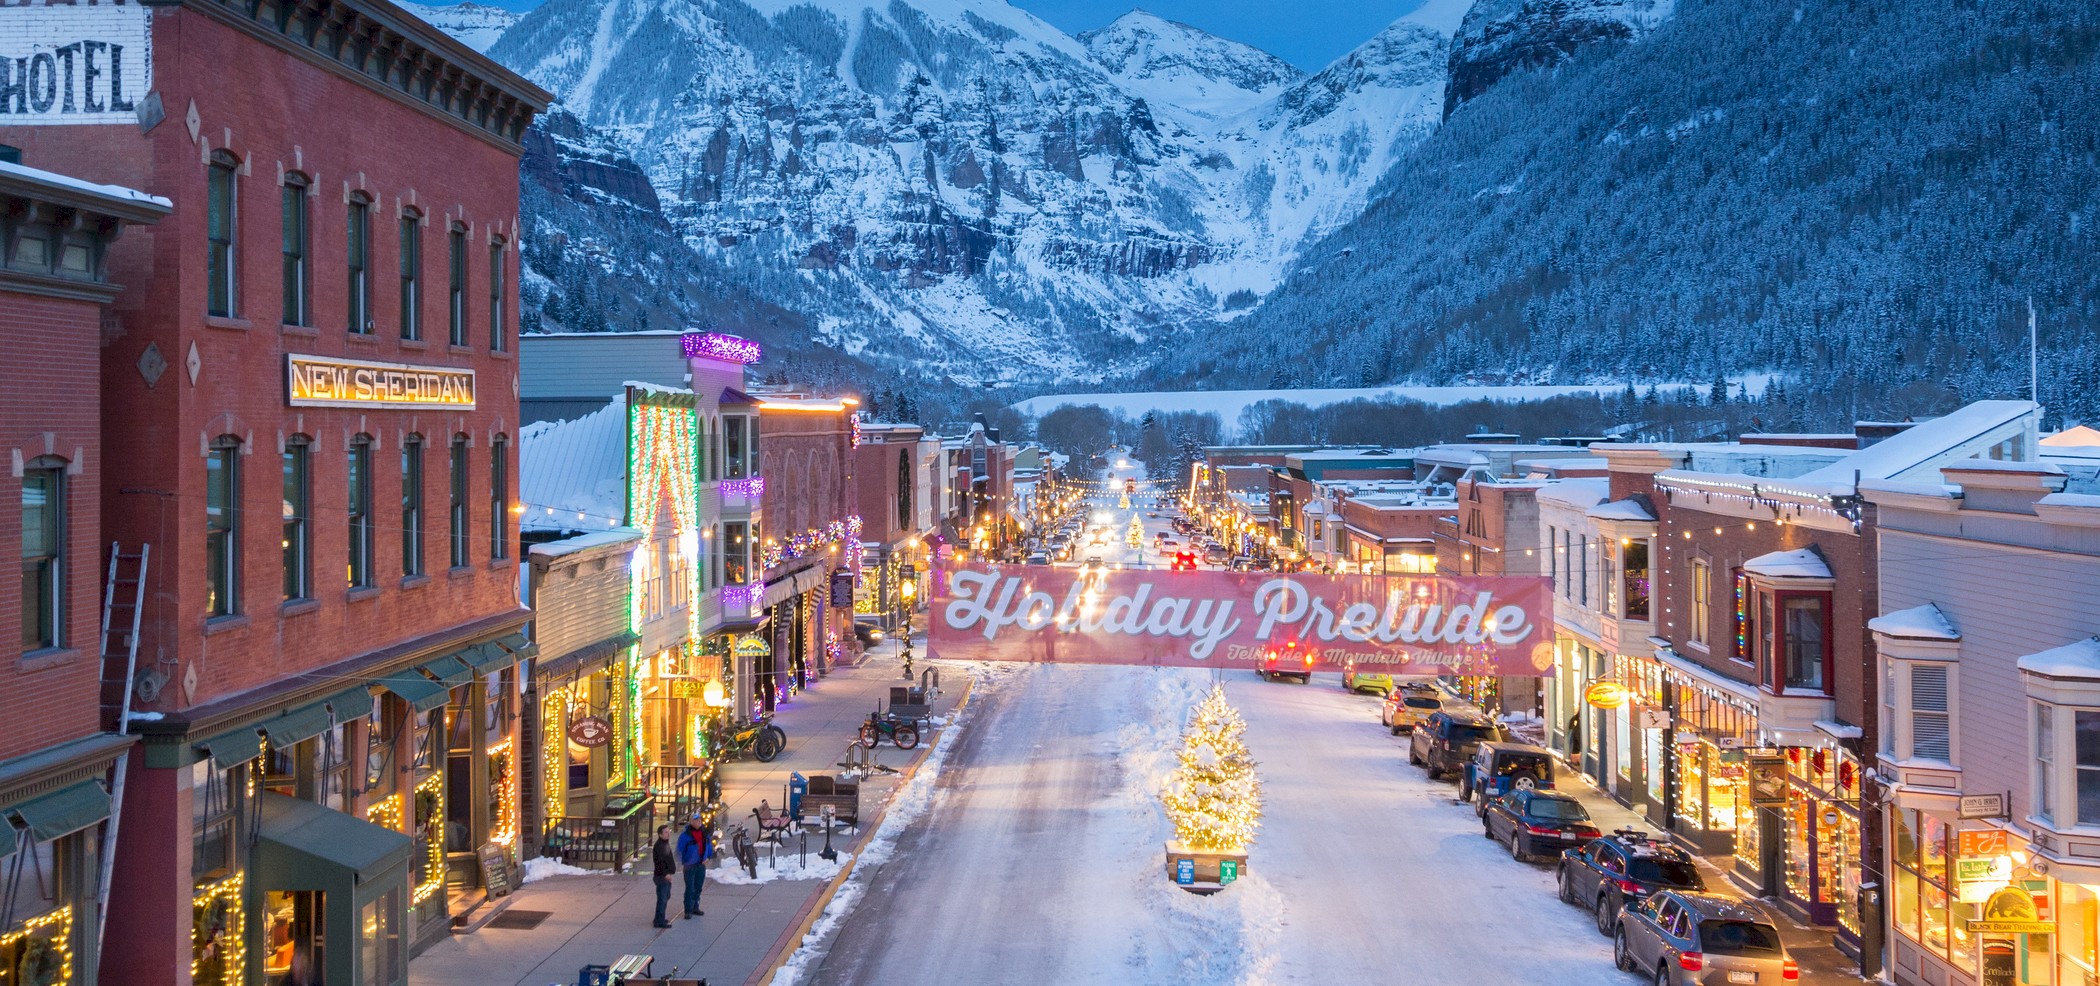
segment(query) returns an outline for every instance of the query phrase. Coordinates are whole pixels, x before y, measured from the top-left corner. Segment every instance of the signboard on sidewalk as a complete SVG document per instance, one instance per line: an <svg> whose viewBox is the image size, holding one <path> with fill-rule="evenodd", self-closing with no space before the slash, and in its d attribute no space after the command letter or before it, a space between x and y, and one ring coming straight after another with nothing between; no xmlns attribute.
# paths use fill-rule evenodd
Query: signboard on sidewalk
<svg viewBox="0 0 2100 986"><path fill-rule="evenodd" d="M1553 668L1552 609L1547 580L1538 577L1370 576L1138 570L1095 572L1016 565L950 564L937 584L929 635L933 653L944 659L1257 669L1270 652L1294 645L1299 669L1338 672L1350 663L1361 673L1545 676Z"/></svg>

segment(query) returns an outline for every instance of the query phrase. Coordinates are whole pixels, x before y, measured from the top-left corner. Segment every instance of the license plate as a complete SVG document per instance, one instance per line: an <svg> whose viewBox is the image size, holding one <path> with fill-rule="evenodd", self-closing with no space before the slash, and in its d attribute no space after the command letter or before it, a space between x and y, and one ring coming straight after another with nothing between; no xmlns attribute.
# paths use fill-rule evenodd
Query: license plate
<svg viewBox="0 0 2100 986"><path fill-rule="evenodd" d="M1757 973L1750 971L1729 971L1727 979L1728 983L1749 983L1754 984L1757 980Z"/></svg>

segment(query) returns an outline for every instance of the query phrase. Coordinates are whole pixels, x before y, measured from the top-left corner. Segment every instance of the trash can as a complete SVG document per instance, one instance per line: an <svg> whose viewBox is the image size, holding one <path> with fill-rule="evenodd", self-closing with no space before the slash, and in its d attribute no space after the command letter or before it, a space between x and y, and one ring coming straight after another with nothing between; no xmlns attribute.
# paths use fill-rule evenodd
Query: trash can
<svg viewBox="0 0 2100 986"><path fill-rule="evenodd" d="M787 810L788 817L798 820L802 817L802 801L808 790L808 780L798 772L791 772L788 783Z"/></svg>

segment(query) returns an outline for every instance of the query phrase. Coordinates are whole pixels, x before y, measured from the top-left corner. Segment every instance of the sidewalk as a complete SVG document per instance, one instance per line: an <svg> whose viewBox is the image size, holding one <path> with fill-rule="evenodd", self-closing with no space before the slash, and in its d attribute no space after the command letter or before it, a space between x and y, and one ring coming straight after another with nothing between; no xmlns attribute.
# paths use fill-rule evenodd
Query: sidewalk
<svg viewBox="0 0 2100 986"><path fill-rule="evenodd" d="M780 946L795 939L809 906L829 889L838 866L817 859L824 837L819 827L808 845L807 868L798 871L800 840L790 835L776 857L771 843L759 845L758 883L737 871L724 883L721 869L711 869L701 905L705 915L660 931L651 927L655 898L647 860L629 873L557 876L527 884L503 901L496 922L438 943L411 962L409 980L417 986L551 986L575 983L583 965L611 963L627 953L653 956L654 974L707 979L719 986L746 982L768 969ZM860 667L838 669L779 710L774 721L789 734L788 751L771 763L736 761L720 769L726 826L743 825L757 837L752 812L762 799L779 809L789 773L834 774L867 714L886 701L890 686L903 684L897 643L885 642ZM834 836L834 846L844 857L867 839L902 775L879 772L862 782L859 829ZM942 729L937 728L909 752L884 743L877 762L903 770L925 756ZM951 675L933 711L944 722L967 691L965 680ZM676 913L683 880L675 881L671 912Z"/></svg>

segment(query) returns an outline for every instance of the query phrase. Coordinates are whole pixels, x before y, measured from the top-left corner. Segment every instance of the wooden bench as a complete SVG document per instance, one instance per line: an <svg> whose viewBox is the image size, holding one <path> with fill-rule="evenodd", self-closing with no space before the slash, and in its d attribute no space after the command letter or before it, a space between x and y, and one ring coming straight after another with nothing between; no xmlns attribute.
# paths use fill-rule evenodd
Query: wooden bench
<svg viewBox="0 0 2100 986"><path fill-rule="evenodd" d="M650 976L654 958L648 955L631 954L622 956L609 968L610 982L615 983L625 983L631 980L637 980Z"/></svg>
<svg viewBox="0 0 2100 986"><path fill-rule="evenodd" d="M838 779L830 775L818 775L808 778L808 788L800 802L804 821L814 819L821 823L824 807L833 808L835 821L841 826L850 828L858 825L859 782Z"/></svg>
<svg viewBox="0 0 2100 986"><path fill-rule="evenodd" d="M761 838L770 839L779 845L787 830L794 825L794 820L773 811L767 801L762 800L760 806L752 811L759 827Z"/></svg>

